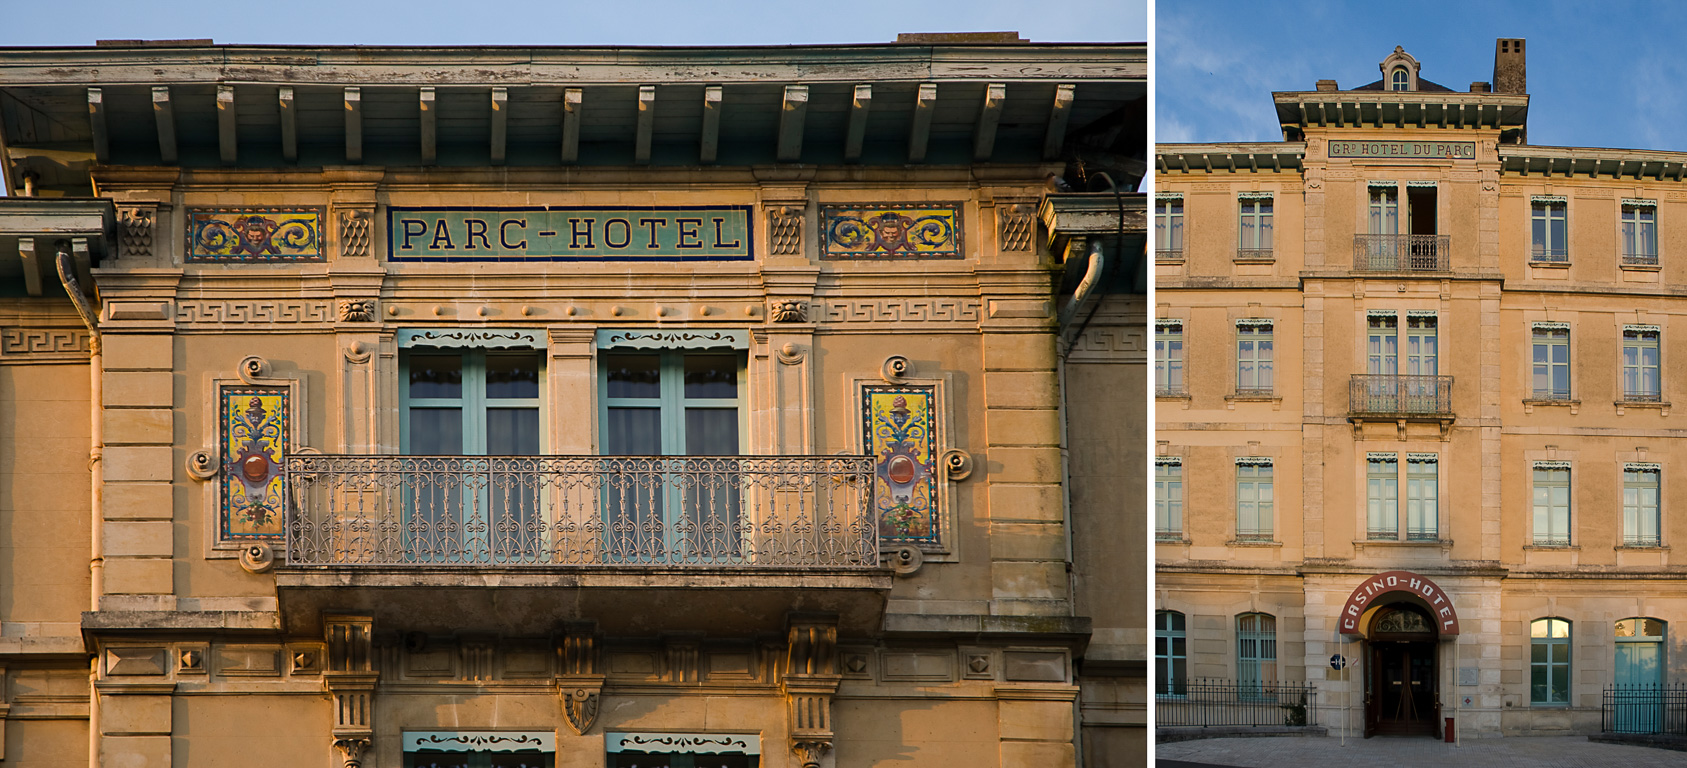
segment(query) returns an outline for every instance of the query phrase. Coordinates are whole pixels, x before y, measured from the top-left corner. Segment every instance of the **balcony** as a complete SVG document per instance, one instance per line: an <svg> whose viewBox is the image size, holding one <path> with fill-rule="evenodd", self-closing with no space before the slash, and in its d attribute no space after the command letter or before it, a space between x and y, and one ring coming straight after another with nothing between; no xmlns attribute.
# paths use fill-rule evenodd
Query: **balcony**
<svg viewBox="0 0 1687 768"><path fill-rule="evenodd" d="M574 615L620 615L628 632L651 626L704 628L722 613L755 613L775 623L788 611L828 611L870 626L882 612L890 577L879 565L877 529L871 515L873 460L863 456L674 457L522 456L505 457L300 455L288 459L285 477L291 500L284 514L286 553L277 580L285 623L304 628L325 608L387 613L411 626L427 626L431 615L447 631L465 610L505 624L515 615L537 632Z"/></svg>
<svg viewBox="0 0 1687 768"><path fill-rule="evenodd" d="M1450 235L1356 234L1354 238L1354 272L1445 272L1450 270Z"/></svg>
<svg viewBox="0 0 1687 768"><path fill-rule="evenodd" d="M1443 434L1454 420L1451 396L1454 376L1426 375L1356 374L1351 376L1349 418L1356 428L1364 421L1396 421L1402 423L1416 421L1440 421Z"/></svg>

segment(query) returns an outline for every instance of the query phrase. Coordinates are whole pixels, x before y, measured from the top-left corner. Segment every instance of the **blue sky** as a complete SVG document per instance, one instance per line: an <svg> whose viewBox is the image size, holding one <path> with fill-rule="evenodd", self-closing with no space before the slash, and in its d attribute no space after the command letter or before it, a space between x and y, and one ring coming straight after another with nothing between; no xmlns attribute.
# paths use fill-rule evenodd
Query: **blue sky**
<svg viewBox="0 0 1687 768"><path fill-rule="evenodd" d="M1280 141L1270 92L1313 89L1317 79L1335 79L1344 90L1380 79L1379 63L1399 44L1421 62L1420 76L1458 91L1491 79L1495 38L1526 37L1528 88L1531 96L1528 140L1531 144L1687 150L1687 52L1679 40L1687 25L1687 3L1618 0L1503 2L1422 0L1401 4L1331 0L1298 0L1292 3L1225 0L1158 0L1155 31L1156 141Z"/></svg>
<svg viewBox="0 0 1687 768"><path fill-rule="evenodd" d="M1146 0L1057 0L1057 7L1015 0L859 0L839 4L784 0L532 0L517 2L493 0L270 0L266 2L213 2L203 0L9 0L0 29L0 46L88 45L96 39L212 38L217 43L281 43L415 45L469 44L626 45L755 45L889 42L900 32L1013 30L1036 42L1147 40Z"/></svg>

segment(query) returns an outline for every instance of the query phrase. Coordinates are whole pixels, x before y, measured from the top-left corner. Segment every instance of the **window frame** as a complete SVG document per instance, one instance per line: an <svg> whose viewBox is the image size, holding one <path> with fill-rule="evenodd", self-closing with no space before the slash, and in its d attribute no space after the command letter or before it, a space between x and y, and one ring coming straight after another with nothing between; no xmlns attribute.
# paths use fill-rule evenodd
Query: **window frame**
<svg viewBox="0 0 1687 768"><path fill-rule="evenodd" d="M1407 541L1440 542L1439 510L1441 474L1439 470L1439 454L1428 452L1408 452L1405 457L1406 505L1405 537ZM1431 472L1413 471L1413 466L1425 466L1433 468ZM1416 493L1416 488L1427 488L1430 492L1427 496ZM1427 478L1428 483L1413 483L1414 478L1421 480ZM1422 520L1423 525L1414 525L1414 519Z"/></svg>
<svg viewBox="0 0 1687 768"><path fill-rule="evenodd" d="M1184 258L1186 229L1185 224L1185 204L1182 195L1156 195L1155 200L1155 247L1156 259L1162 261L1179 261Z"/></svg>
<svg viewBox="0 0 1687 768"><path fill-rule="evenodd" d="M1530 622L1529 682L1531 707L1569 707L1573 682L1573 624L1569 620L1558 617L1543 617ZM1536 696L1535 675L1537 669L1545 671L1547 696L1543 699ZM1561 675L1564 699L1558 700L1553 697L1554 683ZM1536 659L1535 648L1547 648L1545 661ZM1561 648L1563 652L1562 662L1553 658L1555 648ZM1563 626L1563 636L1557 636L1552 633L1558 624Z"/></svg>
<svg viewBox="0 0 1687 768"><path fill-rule="evenodd" d="M1400 534L1399 480L1400 472L1398 453L1390 452L1368 452L1365 458L1366 540L1371 541L1398 541Z"/></svg>
<svg viewBox="0 0 1687 768"><path fill-rule="evenodd" d="M1236 644L1236 676L1239 696L1244 700L1262 701L1274 698L1278 664L1276 616L1261 612L1250 612L1236 615L1235 620ZM1255 628L1249 630L1250 619Z"/></svg>
<svg viewBox="0 0 1687 768"><path fill-rule="evenodd" d="M1661 483L1661 464L1645 462L1625 462L1622 466L1622 547L1650 548L1662 546ZM1650 505L1645 502L1643 493L1650 490Z"/></svg>
<svg viewBox="0 0 1687 768"><path fill-rule="evenodd" d="M1570 463L1559 461L1536 461L1531 464L1530 482L1531 494L1531 546L1561 548L1573 546L1574 536L1573 472ZM1543 508L1540 499L1540 492L1543 487L1547 489L1563 488L1563 504L1555 504L1549 495ZM1541 523L1544 516L1545 522L1544 531ZM1544 481L1541 473L1548 473ZM1558 510L1563 510L1559 521ZM1556 535L1562 528L1562 536Z"/></svg>
<svg viewBox="0 0 1687 768"><path fill-rule="evenodd" d="M1264 261L1274 259L1274 195L1263 194L1259 195L1245 195L1238 198L1238 223L1237 260Z"/></svg>
<svg viewBox="0 0 1687 768"><path fill-rule="evenodd" d="M1624 325L1621 330L1621 342L1619 360L1619 390L1621 401L1625 404L1662 402L1662 360L1661 327L1652 325ZM1644 359L1649 349L1652 359L1649 364ZM1633 361L1631 364L1631 350L1633 350ZM1648 377L1651 385L1648 391Z"/></svg>
<svg viewBox="0 0 1687 768"><path fill-rule="evenodd" d="M1530 246L1529 259L1531 263L1566 265L1571 261L1568 245L1568 200L1562 197L1550 196L1533 196L1530 201Z"/></svg>
<svg viewBox="0 0 1687 768"><path fill-rule="evenodd" d="M523 455L487 453L488 434L487 411L497 408L535 409L538 421L538 447L534 455L543 455L547 450L549 427L547 372L547 356L542 348L518 347L443 347L412 345L401 348L399 357L400 405L400 454L412 456L412 438L417 434L411 416L413 410L431 408L459 408L462 416L460 451L456 456ZM486 395L486 359L488 355L512 355L531 352L537 362L538 386L533 398L493 398ZM417 398L410 394L411 360L418 355L458 355L461 360L461 395L456 398Z"/></svg>
<svg viewBox="0 0 1687 768"><path fill-rule="evenodd" d="M1274 320L1259 318L1238 319L1235 323L1235 345L1236 363L1235 394L1239 397L1268 397L1274 394L1275 365ZM1252 364L1252 371L1244 372L1244 364Z"/></svg>
<svg viewBox="0 0 1687 768"><path fill-rule="evenodd" d="M1390 76L1389 90L1392 92L1406 92L1411 90L1410 85L1410 76L1406 67L1402 66L1397 66L1393 70Z"/></svg>
<svg viewBox="0 0 1687 768"><path fill-rule="evenodd" d="M1274 487L1274 460L1267 457L1238 457L1236 461L1235 489L1236 495L1236 537L1238 541L1275 542ZM1252 507L1253 527L1244 526L1244 511L1250 503ZM1266 498L1261 501L1261 490Z"/></svg>
<svg viewBox="0 0 1687 768"><path fill-rule="evenodd" d="M1572 401L1574 397L1572 332L1568 323L1538 322L1531 325L1529 387L1531 400L1559 402ZM1563 360L1557 361L1552 359L1554 347L1562 350ZM1562 373L1563 386L1560 390L1553 383L1558 373ZM1541 387L1538 377L1544 373L1546 378L1546 389ZM1546 354L1545 359L1541 360L1541 352L1544 348Z"/></svg>
<svg viewBox="0 0 1687 768"><path fill-rule="evenodd" d="M608 395L608 370L603 359L609 355L657 355L659 363L659 396L653 399L658 403L661 456L684 457L692 455L686 451L685 412L688 408L724 409L729 406L736 410L737 456L745 456L748 450L748 356L744 350L671 348L617 348L599 348L596 363L598 386L597 408L600 432L597 444L599 455L623 455L606 453L609 409L614 408L649 408L652 398L615 398ZM685 356L690 355L724 355L732 354L737 362L736 396L732 398L689 398L684 395Z"/></svg>
<svg viewBox="0 0 1687 768"><path fill-rule="evenodd" d="M1160 541L1183 541L1183 525L1184 487L1181 457L1157 456L1155 460L1155 513L1156 539Z"/></svg>
<svg viewBox="0 0 1687 768"><path fill-rule="evenodd" d="M1155 396L1176 397L1187 395L1184 381L1187 368L1184 355L1186 351L1183 320L1157 320L1155 328ZM1173 348L1175 343L1175 356Z"/></svg>
<svg viewBox="0 0 1687 768"><path fill-rule="evenodd" d="M1658 233L1658 208L1656 200L1624 199L1619 206L1619 252L1620 264L1625 267L1654 267L1660 264ZM1643 217L1641 212L1650 213L1649 217Z"/></svg>
<svg viewBox="0 0 1687 768"><path fill-rule="evenodd" d="M1188 673L1188 654L1187 617L1182 612L1171 610L1157 610L1155 618L1155 693L1157 697L1183 698L1187 695ZM1179 650L1179 640L1181 640L1181 654Z"/></svg>

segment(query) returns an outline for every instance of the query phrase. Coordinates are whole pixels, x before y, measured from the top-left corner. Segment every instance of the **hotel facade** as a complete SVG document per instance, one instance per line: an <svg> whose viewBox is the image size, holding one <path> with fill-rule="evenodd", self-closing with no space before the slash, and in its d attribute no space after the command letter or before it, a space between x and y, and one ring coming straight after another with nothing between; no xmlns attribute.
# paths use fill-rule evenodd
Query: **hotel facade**
<svg viewBox="0 0 1687 768"><path fill-rule="evenodd" d="M0 276L0 757L6 765L613 766L1131 765L1146 757L1146 613L1144 517L1146 200L1134 188L1147 169L1145 45L1032 44L1011 35L908 37L888 45L757 48L335 48L131 41L0 53Z"/></svg>
<svg viewBox="0 0 1687 768"><path fill-rule="evenodd" d="M1681 633L1687 632L1687 566L1672 552L1687 524L1687 490L1673 482L1687 458L1687 436L1669 420L1687 382L1666 366L1687 339L1681 320L1687 273L1687 153L1530 145L1524 40L1497 40L1492 79L1454 89L1427 80L1428 69L1399 47L1380 62L1381 80L1355 88L1320 79L1313 90L1273 93L1282 142L1158 145L1154 209L1156 245L1155 664L1162 725L1176 725L1180 705L1222 680L1242 702L1283 695L1277 723L1324 725L1334 733L1416 733L1440 738L1662 730L1663 705L1610 706L1609 692L1657 691L1682 680ZM1313 711L1292 711L1309 685Z"/></svg>

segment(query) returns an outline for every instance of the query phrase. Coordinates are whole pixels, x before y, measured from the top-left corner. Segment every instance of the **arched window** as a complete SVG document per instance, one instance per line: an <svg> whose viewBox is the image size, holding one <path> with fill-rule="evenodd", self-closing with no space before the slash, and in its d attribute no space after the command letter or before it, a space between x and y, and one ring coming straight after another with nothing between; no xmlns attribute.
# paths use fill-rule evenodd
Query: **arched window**
<svg viewBox="0 0 1687 768"><path fill-rule="evenodd" d="M1571 632L1570 621L1558 618L1543 618L1531 622L1531 687L1531 705L1561 705L1569 703Z"/></svg>
<svg viewBox="0 0 1687 768"><path fill-rule="evenodd" d="M1410 90L1409 81L1409 75L1405 67L1398 67L1393 70L1391 77L1391 91L1406 91Z"/></svg>
<svg viewBox="0 0 1687 768"><path fill-rule="evenodd" d="M1182 696L1186 693L1187 645L1184 614L1174 611L1157 611L1155 628L1156 658L1156 695Z"/></svg>
<svg viewBox="0 0 1687 768"><path fill-rule="evenodd" d="M1269 614L1257 613L1248 613L1237 616L1238 684L1244 696L1265 696L1276 681L1276 657L1275 618Z"/></svg>

